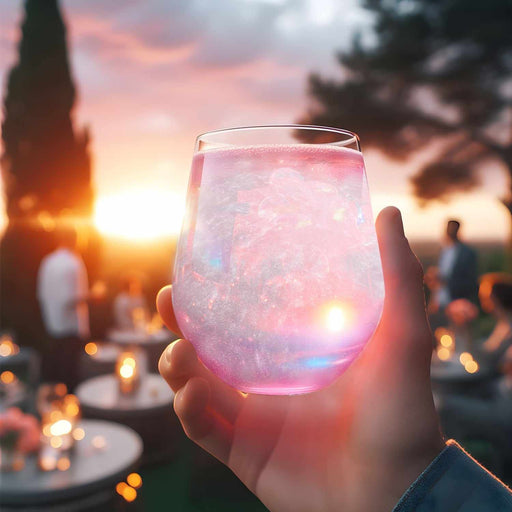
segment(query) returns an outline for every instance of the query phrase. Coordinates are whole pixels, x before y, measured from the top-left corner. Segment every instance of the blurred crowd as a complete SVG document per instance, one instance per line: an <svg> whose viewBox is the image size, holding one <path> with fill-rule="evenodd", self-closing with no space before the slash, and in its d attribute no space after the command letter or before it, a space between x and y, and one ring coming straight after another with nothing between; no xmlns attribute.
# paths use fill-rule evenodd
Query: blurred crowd
<svg viewBox="0 0 512 512"><path fill-rule="evenodd" d="M500 462L495 470L501 471L512 463L512 275L504 272L488 273L478 276L477 252L459 238L460 222L451 219L448 223L437 266L428 267L425 272L425 281L428 296L427 309L433 334L433 368L462 367L466 360L478 362L467 371L476 375L465 375L462 369L457 387L454 372L437 386L434 378L434 395L446 436L462 440L487 442ZM489 314L493 320L493 326L483 330L478 327Z"/></svg>
<svg viewBox="0 0 512 512"><path fill-rule="evenodd" d="M57 241L56 248L42 260L39 266L37 284L37 296L48 341L48 348L42 354L42 380L50 382L63 382L72 390L77 385L79 376L79 361L85 345L91 336L89 313L90 307L111 308L111 321L110 328L132 330L147 322L149 315L148 303L143 291L143 276L131 271L119 278L118 292L110 305L106 303L107 289L105 282L97 281L90 287L86 267L77 248L77 233L73 226L63 225L56 232Z"/></svg>

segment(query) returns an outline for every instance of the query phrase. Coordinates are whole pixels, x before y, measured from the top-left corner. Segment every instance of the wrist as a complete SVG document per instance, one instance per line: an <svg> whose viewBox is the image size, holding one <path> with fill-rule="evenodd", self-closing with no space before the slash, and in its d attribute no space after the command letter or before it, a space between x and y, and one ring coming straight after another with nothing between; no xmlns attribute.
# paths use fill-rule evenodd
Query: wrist
<svg viewBox="0 0 512 512"><path fill-rule="evenodd" d="M433 437L428 444L424 444L416 450L396 451L396 457L387 457L381 460L376 456L366 467L360 467L358 472L353 472L351 479L353 483L347 488L352 488L351 497L349 501L350 505L344 510L358 512L362 511L369 512L391 512L411 486L444 449L446 445L440 434Z"/></svg>

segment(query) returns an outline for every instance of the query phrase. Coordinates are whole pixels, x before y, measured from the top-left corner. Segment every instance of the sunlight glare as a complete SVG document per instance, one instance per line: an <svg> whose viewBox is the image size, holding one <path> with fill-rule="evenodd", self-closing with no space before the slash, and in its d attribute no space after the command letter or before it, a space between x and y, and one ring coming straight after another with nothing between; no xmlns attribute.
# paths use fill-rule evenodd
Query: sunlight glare
<svg viewBox="0 0 512 512"><path fill-rule="evenodd" d="M338 307L332 307L329 311L327 321L328 328L332 331L340 331L344 328L345 322L345 317L344 313L342 309Z"/></svg>
<svg viewBox="0 0 512 512"><path fill-rule="evenodd" d="M97 199L95 204L94 221L99 231L108 236L119 237L135 240L149 240L179 234L184 213L184 202L178 194L167 190L149 189L129 189L115 194L102 196Z"/></svg>

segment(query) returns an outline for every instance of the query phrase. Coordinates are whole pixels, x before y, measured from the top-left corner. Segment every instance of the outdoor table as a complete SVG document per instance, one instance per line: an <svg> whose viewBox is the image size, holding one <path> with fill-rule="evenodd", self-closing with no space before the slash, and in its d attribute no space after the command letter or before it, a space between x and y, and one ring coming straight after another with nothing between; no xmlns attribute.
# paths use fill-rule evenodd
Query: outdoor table
<svg viewBox="0 0 512 512"><path fill-rule="evenodd" d="M128 350L132 347L138 347L143 348L147 356L148 364L148 371L158 373L158 362L161 355L168 344L177 339L175 335L164 328L153 333L147 333L146 331L133 329L111 329L107 334L108 341L115 344L124 349Z"/></svg>
<svg viewBox="0 0 512 512"><path fill-rule="evenodd" d="M156 374L148 374L142 378L139 389L132 395L121 395L118 388L118 381L116 375L105 375L93 378L83 382L76 388L76 394L80 401L83 416L88 418L101 419L119 422L135 430L142 438L144 445L144 453L142 462L145 464L163 460L169 460L175 454L176 442L179 438L180 426L172 408L174 394L162 377Z"/></svg>
<svg viewBox="0 0 512 512"><path fill-rule="evenodd" d="M33 394L29 392L28 388L23 382L18 380L4 387L3 391L0 394L0 413L12 407L17 407L23 410L28 410L33 400Z"/></svg>
<svg viewBox="0 0 512 512"><path fill-rule="evenodd" d="M101 375L109 374L115 372L116 363L121 350L119 346L112 343L98 342L94 341L97 347L97 352L91 355L83 352L80 359L80 364L79 368L81 380L84 380Z"/></svg>
<svg viewBox="0 0 512 512"><path fill-rule="evenodd" d="M35 349L28 347L21 347L18 353L0 358L0 373L7 370L12 371L19 379L23 381L31 387L35 387L39 380L40 374L40 357Z"/></svg>
<svg viewBox="0 0 512 512"><path fill-rule="evenodd" d="M104 421L83 420L80 425L85 431L84 439L77 441L70 457L71 465L67 471L43 471L38 468L36 455L27 457L24 468L20 471L2 473L0 480L0 509L4 512L17 511L60 512L112 510L112 505L116 499L115 486L136 468L142 453L142 443L140 437L126 426ZM100 449L93 446L92 441L97 435L104 438L104 446Z"/></svg>
<svg viewBox="0 0 512 512"><path fill-rule="evenodd" d="M485 366L481 365L476 373L469 373L459 361L456 355L451 359L447 361L433 360L431 367L431 376L432 386L434 393L443 394L447 393L456 394L485 395L488 389L488 385L494 376L494 372L489 368Z"/></svg>

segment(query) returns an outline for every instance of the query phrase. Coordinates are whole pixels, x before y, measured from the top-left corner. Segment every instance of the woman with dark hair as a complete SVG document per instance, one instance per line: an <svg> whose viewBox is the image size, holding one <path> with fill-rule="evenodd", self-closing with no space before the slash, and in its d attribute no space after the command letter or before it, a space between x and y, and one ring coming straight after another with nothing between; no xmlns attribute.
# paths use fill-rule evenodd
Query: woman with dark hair
<svg viewBox="0 0 512 512"><path fill-rule="evenodd" d="M496 323L494 328L487 340L483 343L482 348L483 354L490 364L497 366L507 350L512 344L512 275L501 273L494 274L487 274L482 277L479 292L479 296L482 307L485 311L493 315L496 319Z"/></svg>
<svg viewBox="0 0 512 512"><path fill-rule="evenodd" d="M479 297L483 310L496 318L496 324L488 339L481 345L481 353L477 359L501 375L492 384L491 396L486 399L459 395L445 395L437 397L437 404L444 430L447 435L462 440L485 440L494 448L494 458L501 459L499 465L505 464L508 469L512 463L512 295L512 276L504 273L484 274L480 280Z"/></svg>

